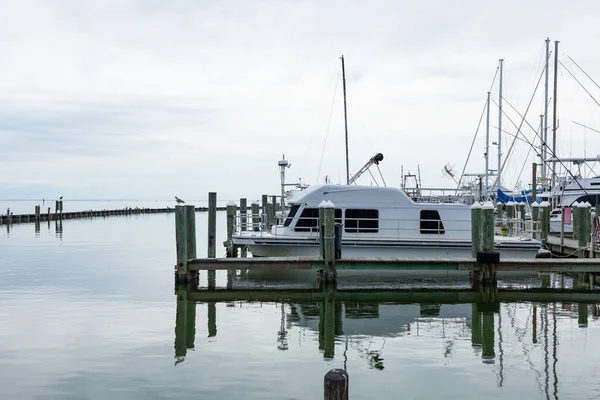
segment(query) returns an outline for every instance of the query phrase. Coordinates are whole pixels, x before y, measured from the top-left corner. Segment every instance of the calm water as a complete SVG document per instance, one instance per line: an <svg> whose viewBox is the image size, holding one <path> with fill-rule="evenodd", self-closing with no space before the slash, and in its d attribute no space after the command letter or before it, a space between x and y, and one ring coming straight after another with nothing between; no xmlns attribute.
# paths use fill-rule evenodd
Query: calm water
<svg viewBox="0 0 600 400"><path fill-rule="evenodd" d="M336 294L315 291L315 274L236 274L231 292L175 291L173 282L174 246L174 216L157 214L67 221L61 223L23 224L0 228L0 399L322 399L323 376L330 368L346 368L350 376L351 399L395 398L414 399L526 398L531 399L600 399L600 324L596 297L587 296L589 303L576 303L568 292L552 296L522 290L543 285L574 287L571 277L529 278L502 282L498 298L509 291L513 294L510 302L491 303L467 290L467 281L411 281L404 277L378 273L370 278L359 274L343 277ZM206 253L206 214L197 213L199 254ZM216 284L225 290L228 276L218 273ZM225 215L218 212L218 227L225 226ZM224 231L218 231L217 244L224 242ZM416 285L424 290L411 291L406 288Z"/></svg>

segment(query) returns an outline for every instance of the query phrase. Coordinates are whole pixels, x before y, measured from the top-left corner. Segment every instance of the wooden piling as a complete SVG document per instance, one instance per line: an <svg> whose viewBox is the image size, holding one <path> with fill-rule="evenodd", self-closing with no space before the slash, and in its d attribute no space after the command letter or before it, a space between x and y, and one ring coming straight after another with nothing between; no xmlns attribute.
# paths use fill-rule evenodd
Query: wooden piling
<svg viewBox="0 0 600 400"><path fill-rule="evenodd" d="M539 239L541 236L541 227L539 215L539 203L535 202L533 202L531 206L531 210L532 216L531 214L532 224L532 235L534 239Z"/></svg>
<svg viewBox="0 0 600 400"><path fill-rule="evenodd" d="M187 279L187 261L189 258L187 254L187 246L188 244L186 232L186 211L185 206L177 205L175 207L175 219L176 241L176 254L177 258L176 267L176 278L178 282L185 282Z"/></svg>
<svg viewBox="0 0 600 400"><path fill-rule="evenodd" d="M35 208L35 221L39 222L40 221L41 209L40 205L36 205Z"/></svg>
<svg viewBox="0 0 600 400"><path fill-rule="evenodd" d="M325 265L326 276L326 280L329 281L335 282L337 275L335 264L335 205L330 201L322 201L318 206L322 211L323 219L319 221L319 225L321 228L320 236L323 240L322 246L323 250L323 257Z"/></svg>
<svg viewBox="0 0 600 400"><path fill-rule="evenodd" d="M579 227L577 227L578 235L578 244L579 248L587 248L590 240L591 230L591 204L587 202L584 202L579 204L577 208L578 218L578 223ZM588 255L586 250L580 250L577 257L584 258Z"/></svg>
<svg viewBox="0 0 600 400"><path fill-rule="evenodd" d="M241 198L240 201L240 231L246 231L247 223L247 199L245 198ZM247 246L243 246L241 249L240 253L240 257L245 258L247 257Z"/></svg>
<svg viewBox="0 0 600 400"><path fill-rule="evenodd" d="M477 260L483 267L483 281L484 285L493 286L496 282L496 266L499 261L499 252L494 251L494 204L487 200L481 207L481 223L480 227L481 243L481 251L477 253Z"/></svg>
<svg viewBox="0 0 600 400"><path fill-rule="evenodd" d="M481 223L482 211L480 202L475 202L471 207L471 230L472 252L472 256L474 259L477 255L477 253L481 248Z"/></svg>
<svg viewBox="0 0 600 400"><path fill-rule="evenodd" d="M539 204L540 213L541 231L541 240L547 240L549 234L550 228L550 203L544 201Z"/></svg>
<svg viewBox="0 0 600 400"><path fill-rule="evenodd" d="M274 205L268 202L267 207L267 229L269 232L274 224L275 226L275 212Z"/></svg>
<svg viewBox="0 0 600 400"><path fill-rule="evenodd" d="M268 216L268 195L264 194L262 196L261 218L261 222L264 226L265 228L267 227L269 223Z"/></svg>
<svg viewBox="0 0 600 400"><path fill-rule="evenodd" d="M227 251L226 256L231 258L236 256L232 239L235 229L236 210L237 206L235 202L232 201L228 202L226 207L227 219L227 238L226 245Z"/></svg>
<svg viewBox="0 0 600 400"><path fill-rule="evenodd" d="M324 378L324 400L348 400L349 396L349 377L346 371L342 369L335 369L328 371Z"/></svg>
<svg viewBox="0 0 600 400"><path fill-rule="evenodd" d="M251 204L252 226L252 230L257 232L260 230L261 220L259 213L259 202L254 200Z"/></svg>
<svg viewBox="0 0 600 400"><path fill-rule="evenodd" d="M275 217L275 215L278 210L277 196L272 196L273 215ZM276 218L274 218L273 223L274 225L278 224Z"/></svg>
<svg viewBox="0 0 600 400"><path fill-rule="evenodd" d="M247 199L245 198L241 198L240 201L240 231L246 231L247 219L246 214L247 216Z"/></svg>
<svg viewBox="0 0 600 400"><path fill-rule="evenodd" d="M571 205L572 209L572 228L573 232L572 234L573 239L578 239L579 229L580 225L579 220L580 215L579 202L576 201ZM563 213L564 213L564 208L562 209Z"/></svg>
<svg viewBox="0 0 600 400"><path fill-rule="evenodd" d="M208 237L207 258L216 258L216 212L217 192L209 192L208 197ZM215 270L209 270L207 274L208 276L208 288L215 288L215 283L216 275Z"/></svg>

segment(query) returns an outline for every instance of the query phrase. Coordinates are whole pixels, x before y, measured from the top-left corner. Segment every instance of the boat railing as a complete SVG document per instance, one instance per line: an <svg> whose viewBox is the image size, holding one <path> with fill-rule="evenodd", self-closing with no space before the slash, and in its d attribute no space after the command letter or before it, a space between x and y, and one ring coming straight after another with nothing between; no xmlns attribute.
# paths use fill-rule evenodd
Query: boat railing
<svg viewBox="0 0 600 400"><path fill-rule="evenodd" d="M343 237L350 238L400 239L405 238L436 239L470 239L471 223L462 219L447 219L442 220L418 218L346 218L343 228ZM283 227L286 218L280 217L275 222L273 230L268 227L266 214L246 214L236 216L234 230L237 232L246 231L261 237L264 233L274 236L290 236L290 229L296 234L315 239L319 238L319 230L318 217L300 217L294 227ZM541 237L541 225L538 221L524 220L517 218L510 219L504 218L495 218L496 234L504 236L526 236ZM336 218L336 223L342 224L342 218Z"/></svg>
<svg viewBox="0 0 600 400"><path fill-rule="evenodd" d="M355 238L362 237L382 239L414 238L416 233L426 239L441 238L470 238L470 222L459 219L444 219L443 221L431 219L409 218L347 218L343 227L343 237L351 237ZM276 236L281 236L285 228L285 236L290 236L290 228L295 233L316 239L319 235L319 228L318 217L300 217L293 228L283 227L286 218L278 218L275 225L274 229L268 229L266 214L247 214L236 217L235 232L245 231L252 232L253 235L261 235L265 233ZM342 224L342 219L336 217L336 223ZM452 225L454 227L448 230L448 225ZM410 231L414 234L405 234Z"/></svg>

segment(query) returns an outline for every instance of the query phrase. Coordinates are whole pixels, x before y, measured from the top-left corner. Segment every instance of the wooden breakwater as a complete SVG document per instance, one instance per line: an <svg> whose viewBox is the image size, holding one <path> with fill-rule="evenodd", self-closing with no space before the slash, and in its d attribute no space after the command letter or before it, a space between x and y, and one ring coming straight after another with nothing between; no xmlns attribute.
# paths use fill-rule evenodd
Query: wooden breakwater
<svg viewBox="0 0 600 400"><path fill-rule="evenodd" d="M9 208L5 214L0 214L0 225L9 224L29 223L45 221L54 221L72 219L79 219L116 216L125 216L143 214L174 213L175 207L157 208L150 208L128 207L117 209L83 210L81 211L70 211L64 212L62 206L62 202L58 202L57 206L53 209L49 206L43 213L39 205L34 206L34 213L28 214L15 214L10 212ZM209 207L195 207L195 212L207 212ZM216 207L215 211L225 211L227 207Z"/></svg>

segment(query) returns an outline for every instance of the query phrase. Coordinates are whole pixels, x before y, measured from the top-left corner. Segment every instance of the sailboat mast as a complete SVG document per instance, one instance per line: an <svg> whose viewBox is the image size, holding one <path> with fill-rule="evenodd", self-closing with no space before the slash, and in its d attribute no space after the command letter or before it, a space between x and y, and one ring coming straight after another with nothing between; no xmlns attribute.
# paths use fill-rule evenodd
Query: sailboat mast
<svg viewBox="0 0 600 400"><path fill-rule="evenodd" d="M342 54L341 59L342 70L343 82L343 86L344 108L344 112L345 134L345 142L346 162L346 166L347 184L351 183L350 182L349 165L348 138L348 133L347 114L346 91L346 85L345 70L344 57Z"/></svg>
<svg viewBox="0 0 600 400"><path fill-rule="evenodd" d="M545 162L547 158L547 147L548 119L548 91L549 69L549 48L550 40L548 37L545 41L546 45L545 78L544 106L544 122L542 138L541 149L541 169L542 185L546 184L547 172L547 168Z"/></svg>
<svg viewBox="0 0 600 400"><path fill-rule="evenodd" d="M500 65L499 78L499 98L498 105L499 109L498 130L498 161L497 180L496 178L497 185L496 189L500 188L501 186L502 150L502 112L503 98L502 94L503 88L503 65L504 59L499 60Z"/></svg>
<svg viewBox="0 0 600 400"><path fill-rule="evenodd" d="M489 139L490 117L490 97L491 93L489 91L487 94L487 103L486 110L487 114L486 121L486 129L485 152L485 195L483 192L481 193L482 197L488 195L489 191Z"/></svg>
<svg viewBox="0 0 600 400"><path fill-rule="evenodd" d="M556 141L557 119L557 97L558 59L558 47L559 41L555 41L554 64L554 77L553 100L553 132L552 159L556 160L557 156L556 151ZM554 187L556 183L556 162L557 161L553 161L552 174L552 187Z"/></svg>

